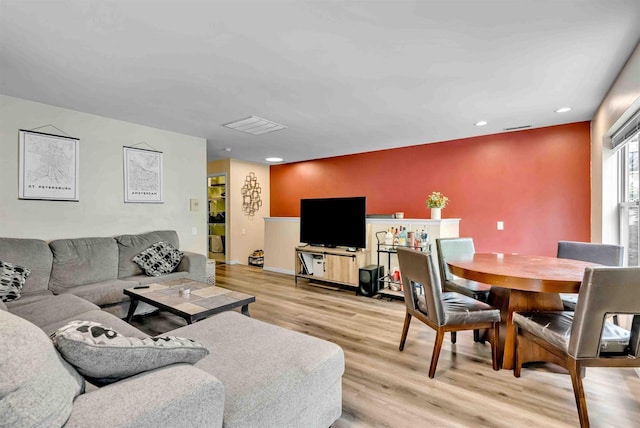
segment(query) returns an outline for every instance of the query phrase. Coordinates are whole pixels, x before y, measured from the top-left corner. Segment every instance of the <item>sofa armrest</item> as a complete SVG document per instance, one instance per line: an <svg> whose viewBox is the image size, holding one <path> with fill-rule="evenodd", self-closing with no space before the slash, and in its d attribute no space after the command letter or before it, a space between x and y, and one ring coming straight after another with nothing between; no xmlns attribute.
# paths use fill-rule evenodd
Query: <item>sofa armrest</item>
<svg viewBox="0 0 640 428"><path fill-rule="evenodd" d="M201 254L191 252L183 251L184 256L180 263L177 267L175 271L188 272L190 279L197 281L206 282L206 257Z"/></svg>
<svg viewBox="0 0 640 428"><path fill-rule="evenodd" d="M71 415L64 427L122 427L201 426L222 427L224 404L224 388L222 383L215 377L193 366L184 364L177 364L155 370L111 384L79 396L75 399Z"/></svg>

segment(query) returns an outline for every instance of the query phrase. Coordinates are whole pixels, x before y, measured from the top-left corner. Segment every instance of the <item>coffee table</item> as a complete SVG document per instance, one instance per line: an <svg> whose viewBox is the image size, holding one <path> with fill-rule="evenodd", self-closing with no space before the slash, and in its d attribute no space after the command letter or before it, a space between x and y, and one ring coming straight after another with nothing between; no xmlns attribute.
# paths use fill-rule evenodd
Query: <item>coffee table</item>
<svg viewBox="0 0 640 428"><path fill-rule="evenodd" d="M129 311L125 320L130 322L140 301L147 303L160 309L167 311L183 318L190 324L221 312L241 307L241 313L250 317L248 305L256 301L254 296L199 282L188 279L179 279L164 282L147 284L148 288L135 287L124 289L124 294L130 297L131 301ZM180 292L185 289L190 289L189 295Z"/></svg>

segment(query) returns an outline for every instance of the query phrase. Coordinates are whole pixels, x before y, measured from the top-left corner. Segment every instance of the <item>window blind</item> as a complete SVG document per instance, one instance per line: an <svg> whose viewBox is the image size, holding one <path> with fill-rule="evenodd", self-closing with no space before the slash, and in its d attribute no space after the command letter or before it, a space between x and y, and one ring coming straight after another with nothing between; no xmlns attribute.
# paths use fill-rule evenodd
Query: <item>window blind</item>
<svg viewBox="0 0 640 428"><path fill-rule="evenodd" d="M616 149L620 147L625 143L632 137L640 132L640 109L626 122L616 131L612 135L610 144L612 149Z"/></svg>

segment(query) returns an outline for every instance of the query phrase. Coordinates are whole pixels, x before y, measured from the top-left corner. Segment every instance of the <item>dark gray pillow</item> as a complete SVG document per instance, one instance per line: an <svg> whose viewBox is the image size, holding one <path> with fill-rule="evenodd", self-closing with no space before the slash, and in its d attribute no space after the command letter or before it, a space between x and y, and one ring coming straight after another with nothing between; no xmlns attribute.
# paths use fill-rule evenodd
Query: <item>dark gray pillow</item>
<svg viewBox="0 0 640 428"><path fill-rule="evenodd" d="M173 272L180 263L184 254L178 250L172 245L165 241L161 241L152 245L133 258L132 261L139 265L146 275L151 276L158 276Z"/></svg>
<svg viewBox="0 0 640 428"><path fill-rule="evenodd" d="M192 340L172 336L147 338L143 339L123 336L111 329L93 321L73 321L54 332L51 336L56 347L65 360L75 367L77 371L96 384L103 385L147 371L177 363L188 363L193 364L210 353L203 345Z"/></svg>
<svg viewBox="0 0 640 428"><path fill-rule="evenodd" d="M30 269L19 266L12 263L0 261L0 300L5 302L17 300L21 297L22 290L27 278L31 272Z"/></svg>

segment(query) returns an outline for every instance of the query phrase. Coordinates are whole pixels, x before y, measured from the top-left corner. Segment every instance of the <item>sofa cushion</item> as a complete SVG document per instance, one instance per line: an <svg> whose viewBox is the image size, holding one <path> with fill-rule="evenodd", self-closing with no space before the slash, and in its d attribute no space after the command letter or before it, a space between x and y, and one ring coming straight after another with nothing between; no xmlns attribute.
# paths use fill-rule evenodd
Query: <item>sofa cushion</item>
<svg viewBox="0 0 640 428"><path fill-rule="evenodd" d="M70 294L54 296L10 309L10 312L27 320L39 327L42 327L93 310L99 310L99 307L85 300Z"/></svg>
<svg viewBox="0 0 640 428"><path fill-rule="evenodd" d="M119 248L119 264L118 277L121 278L142 274L143 272L137 264L132 261L134 257L154 243L162 241L168 242L176 248L179 248L178 234L174 231L167 230L165 231L156 231L135 235L124 235L116 236L115 239Z"/></svg>
<svg viewBox="0 0 640 428"><path fill-rule="evenodd" d="M118 248L114 238L80 238L76 239L68 239L54 240L49 244L53 254L53 261L51 277L49 288L57 294L78 286L117 279L118 269Z"/></svg>
<svg viewBox="0 0 640 428"><path fill-rule="evenodd" d="M7 302L17 300L21 297L21 293L27 277L30 275L31 271L30 269L8 262L4 262L0 260L0 300Z"/></svg>
<svg viewBox="0 0 640 428"><path fill-rule="evenodd" d="M36 426L62 426L71 414L74 398L84 391L84 381L69 364L64 361L56 351L51 341L41 329L25 320L6 311L0 311L0 335L2 344L0 348L0 405L1 425L9 427Z"/></svg>
<svg viewBox="0 0 640 428"><path fill-rule="evenodd" d="M11 310L12 308L17 307L37 301L49 298L53 296L53 293L49 290L42 290L34 292L23 292L20 299L10 302L6 302L6 306Z"/></svg>
<svg viewBox="0 0 640 428"><path fill-rule="evenodd" d="M327 390L339 399L340 380L344 370L344 355L342 349L333 343L300 333L272 325L229 311L172 331L169 334L192 338L210 349L210 354L194 365L217 377L225 385L224 427L269 426L304 426L301 421L292 422L291 417L299 409L314 408L319 397L326 397ZM341 416L339 404L326 417L323 425L328 426ZM246 375L249 367L252 375ZM247 346L249 337L251 346ZM321 421L314 425L321 426Z"/></svg>
<svg viewBox="0 0 640 428"><path fill-rule="evenodd" d="M6 311L8 310L6 304L2 301L0 299L0 310Z"/></svg>
<svg viewBox="0 0 640 428"><path fill-rule="evenodd" d="M141 285L145 285L153 283L160 283L171 280L184 279L189 279L189 273L182 271L177 271L167 274L163 275L160 277L155 277L144 275L138 275L121 279L125 281L131 282L130 286L131 288L137 284Z"/></svg>
<svg viewBox="0 0 640 428"><path fill-rule="evenodd" d="M165 274L171 273L179 264L184 254L178 250L168 242L160 241L152 245L137 255L132 259L143 271L146 275L156 277Z"/></svg>
<svg viewBox="0 0 640 428"><path fill-rule="evenodd" d="M52 263L52 254L48 244L44 240L32 239L6 238L0 238L0 260L16 264L30 269L31 273L27 279L22 290L23 294L27 293L43 291L47 290L50 278Z"/></svg>
<svg viewBox="0 0 640 428"><path fill-rule="evenodd" d="M85 312L51 324L41 327L46 334L51 335L60 328L75 320L90 321L97 322L110 328L111 328L125 336L143 338L149 337L149 335L141 331L112 314L102 310L93 310L91 311Z"/></svg>
<svg viewBox="0 0 640 428"><path fill-rule="evenodd" d="M108 384L147 371L177 363L188 363L193 364L210 353L207 349L193 340L169 336L139 339L135 337L126 337L112 329L96 322L78 320L70 323L60 328L51 336L57 348L64 358L70 363L82 374L99 384Z"/></svg>
<svg viewBox="0 0 640 428"><path fill-rule="evenodd" d="M126 297L123 292L124 289L132 287L131 282L116 279L102 282L94 283L72 288L58 290L58 294L73 294L100 306L110 305L120 303L126 300Z"/></svg>

